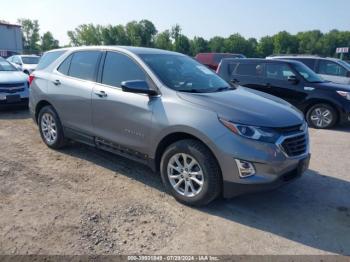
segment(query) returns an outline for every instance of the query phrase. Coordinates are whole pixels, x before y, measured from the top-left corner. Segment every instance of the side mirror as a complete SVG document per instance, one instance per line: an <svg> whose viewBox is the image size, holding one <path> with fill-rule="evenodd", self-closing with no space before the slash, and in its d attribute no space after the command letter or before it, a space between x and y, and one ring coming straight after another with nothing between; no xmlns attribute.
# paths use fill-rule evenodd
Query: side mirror
<svg viewBox="0 0 350 262"><path fill-rule="evenodd" d="M290 75L292 76L288 76L288 82L290 82L294 84L297 84L299 82L298 78L294 75Z"/></svg>
<svg viewBox="0 0 350 262"><path fill-rule="evenodd" d="M122 90L125 92L135 93L142 94L146 94L152 96L158 95L157 91L151 89L146 81L138 80L135 80L131 81L125 81L121 83Z"/></svg>

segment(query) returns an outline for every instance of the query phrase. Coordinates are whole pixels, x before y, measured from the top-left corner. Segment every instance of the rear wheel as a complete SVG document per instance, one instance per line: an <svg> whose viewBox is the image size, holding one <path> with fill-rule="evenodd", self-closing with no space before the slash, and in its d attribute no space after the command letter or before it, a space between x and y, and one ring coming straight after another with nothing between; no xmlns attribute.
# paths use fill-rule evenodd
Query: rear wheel
<svg viewBox="0 0 350 262"><path fill-rule="evenodd" d="M336 111L332 106L325 104L316 104L309 109L307 113L307 119L309 126L319 129L325 129L333 127L336 124L338 116Z"/></svg>
<svg viewBox="0 0 350 262"><path fill-rule="evenodd" d="M195 140L183 140L170 145L163 155L161 162L161 175L164 184L170 193L180 202L188 205L197 206L205 205L211 202L220 194L222 181L219 167L216 160L208 148L200 142Z"/></svg>
<svg viewBox="0 0 350 262"><path fill-rule="evenodd" d="M64 137L63 130L60 120L57 114L52 106L45 106L40 110L38 119L39 127L40 132L42 139L48 147L55 149L57 149L62 148L65 144L66 141Z"/></svg>

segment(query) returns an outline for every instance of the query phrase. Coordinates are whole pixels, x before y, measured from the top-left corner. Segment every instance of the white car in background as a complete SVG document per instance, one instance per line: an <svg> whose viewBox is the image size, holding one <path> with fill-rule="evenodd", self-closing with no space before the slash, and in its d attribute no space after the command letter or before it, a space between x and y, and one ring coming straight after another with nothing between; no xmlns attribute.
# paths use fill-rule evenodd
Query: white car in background
<svg viewBox="0 0 350 262"><path fill-rule="evenodd" d="M39 62L40 58L40 56L34 55L15 55L10 57L6 60L8 61L14 65L15 67L21 71L22 71L28 75L32 73L36 68Z"/></svg>

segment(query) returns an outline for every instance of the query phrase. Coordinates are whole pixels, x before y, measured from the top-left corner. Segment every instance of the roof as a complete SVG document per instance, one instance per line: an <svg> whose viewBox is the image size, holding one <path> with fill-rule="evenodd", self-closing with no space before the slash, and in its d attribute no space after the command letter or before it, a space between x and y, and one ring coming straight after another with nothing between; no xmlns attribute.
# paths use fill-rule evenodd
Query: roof
<svg viewBox="0 0 350 262"><path fill-rule="evenodd" d="M255 58L226 58L221 60L224 62L226 61L231 62L229 61L236 62L254 62L269 63L273 63L279 61L289 63L300 64L301 62L294 60L288 60L288 58L279 59L275 58L273 59Z"/></svg>
<svg viewBox="0 0 350 262"><path fill-rule="evenodd" d="M10 26L15 27L21 27L21 25L17 24L12 24L6 21L1 21L0 19L0 25L8 26L12 27Z"/></svg>

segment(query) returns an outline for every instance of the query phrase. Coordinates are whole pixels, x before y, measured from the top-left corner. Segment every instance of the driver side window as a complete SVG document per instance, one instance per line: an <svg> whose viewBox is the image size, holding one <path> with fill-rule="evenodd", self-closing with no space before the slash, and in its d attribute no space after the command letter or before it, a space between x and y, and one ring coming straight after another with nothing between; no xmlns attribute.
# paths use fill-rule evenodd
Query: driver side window
<svg viewBox="0 0 350 262"><path fill-rule="evenodd" d="M266 76L268 79L272 79L277 80L287 81L289 76L295 76L294 72L291 69L287 64L281 64L267 63L266 66Z"/></svg>
<svg viewBox="0 0 350 262"><path fill-rule="evenodd" d="M146 75L139 65L130 58L120 53L114 52L107 52L103 70L102 79L102 84L108 85L116 87L121 87L121 83L125 81L129 81L138 80L146 81L147 79Z"/></svg>

